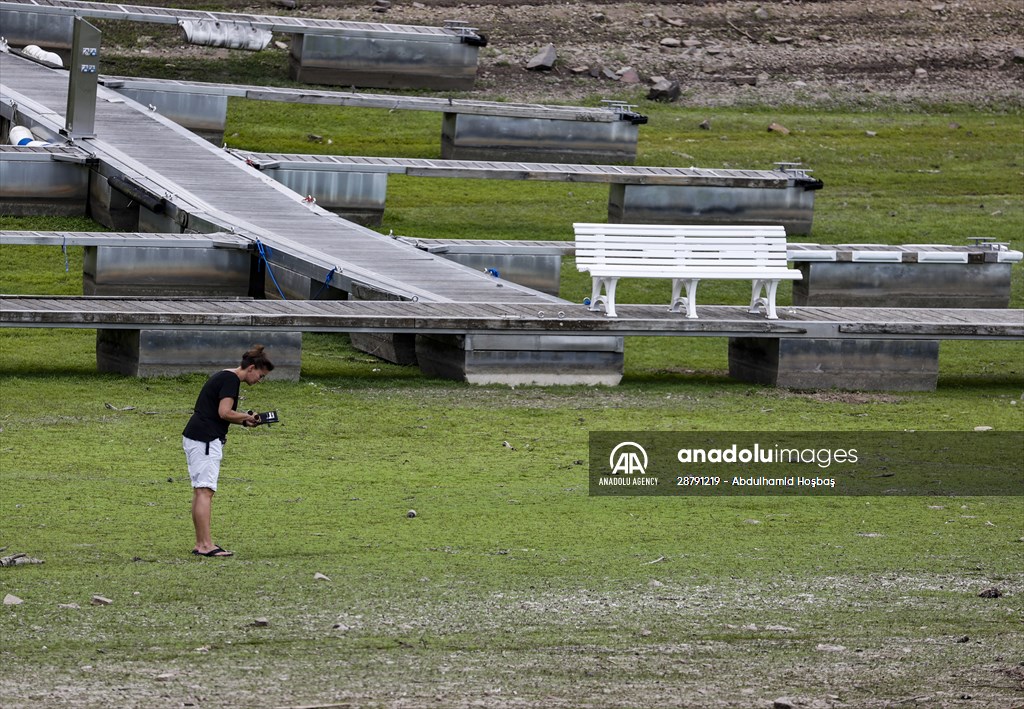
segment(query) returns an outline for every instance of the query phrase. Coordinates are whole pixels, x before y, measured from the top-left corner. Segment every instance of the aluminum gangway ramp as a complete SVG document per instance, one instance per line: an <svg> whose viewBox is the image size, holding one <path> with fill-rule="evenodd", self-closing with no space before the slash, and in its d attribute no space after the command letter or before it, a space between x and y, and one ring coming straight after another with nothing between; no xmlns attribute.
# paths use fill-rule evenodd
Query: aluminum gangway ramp
<svg viewBox="0 0 1024 709"><path fill-rule="evenodd" d="M193 221L203 220L262 244L269 264L286 263L312 277L322 277L333 267L332 282L345 290L353 281L396 297L441 302L521 302L552 303L555 298L427 254L411 246L345 220L325 210L305 205L299 196L170 121L99 86L94 138L79 140L80 145L187 212ZM28 114L33 108L47 128L55 133L61 129L67 100L67 75L9 54L0 54L0 96L6 106Z"/></svg>

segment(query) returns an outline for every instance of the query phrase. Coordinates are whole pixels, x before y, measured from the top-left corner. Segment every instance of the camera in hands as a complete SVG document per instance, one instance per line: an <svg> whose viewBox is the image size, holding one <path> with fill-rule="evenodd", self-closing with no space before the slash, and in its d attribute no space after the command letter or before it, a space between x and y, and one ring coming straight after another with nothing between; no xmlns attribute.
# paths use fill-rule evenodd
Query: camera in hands
<svg viewBox="0 0 1024 709"><path fill-rule="evenodd" d="M276 411L272 411L257 413L251 410L246 413L255 417L255 425L267 425L277 423L279 423L279 418Z"/></svg>

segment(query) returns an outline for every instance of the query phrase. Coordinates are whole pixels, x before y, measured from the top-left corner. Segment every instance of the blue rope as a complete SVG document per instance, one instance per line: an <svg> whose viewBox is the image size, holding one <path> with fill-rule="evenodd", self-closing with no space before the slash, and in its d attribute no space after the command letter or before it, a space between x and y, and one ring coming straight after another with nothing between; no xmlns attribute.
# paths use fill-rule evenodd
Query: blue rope
<svg viewBox="0 0 1024 709"><path fill-rule="evenodd" d="M313 297L312 300L317 300L321 293L328 287L332 280L333 276L336 271L336 267L332 267L332 269L327 272L324 283L321 287Z"/></svg>
<svg viewBox="0 0 1024 709"><path fill-rule="evenodd" d="M287 300L273 273L273 272L267 259L263 244L259 239L256 239L256 244L260 257L266 268L282 300Z"/></svg>

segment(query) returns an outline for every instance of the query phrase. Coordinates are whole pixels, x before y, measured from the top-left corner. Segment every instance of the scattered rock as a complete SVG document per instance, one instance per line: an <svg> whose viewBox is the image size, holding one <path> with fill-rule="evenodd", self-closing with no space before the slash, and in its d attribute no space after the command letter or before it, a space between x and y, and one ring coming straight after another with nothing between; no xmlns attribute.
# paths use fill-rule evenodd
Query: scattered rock
<svg viewBox="0 0 1024 709"><path fill-rule="evenodd" d="M279 41L275 41L274 44L275 47L281 50L287 50L289 49L289 45L287 43Z"/></svg>
<svg viewBox="0 0 1024 709"><path fill-rule="evenodd" d="M620 78L614 71L602 67L600 71L600 76L604 77L604 78L616 81Z"/></svg>
<svg viewBox="0 0 1024 709"><path fill-rule="evenodd" d="M600 12L595 12L590 15L590 20L594 22L600 23L604 23L607 19L607 17L604 13Z"/></svg>
<svg viewBox="0 0 1024 709"><path fill-rule="evenodd" d="M772 705L773 709L795 709L797 703L793 699L786 697L781 697L774 700Z"/></svg>
<svg viewBox="0 0 1024 709"><path fill-rule="evenodd" d="M113 604L113 600L100 595L94 595L91 599L91 604L95 606L105 606Z"/></svg>
<svg viewBox="0 0 1024 709"><path fill-rule="evenodd" d="M681 87L677 81L673 81L663 78L659 78L650 88L647 95L647 99L668 102L676 101L681 96Z"/></svg>
<svg viewBox="0 0 1024 709"><path fill-rule="evenodd" d="M663 47L670 48L677 48L682 46L682 41L677 38L666 37L660 40L659 45Z"/></svg>
<svg viewBox="0 0 1024 709"><path fill-rule="evenodd" d="M699 129L704 130L711 130L711 124L709 119L704 119L698 126Z"/></svg>
<svg viewBox="0 0 1024 709"><path fill-rule="evenodd" d="M914 72L915 78L922 79L927 78L928 73L925 69L921 67L917 67Z"/></svg>
<svg viewBox="0 0 1024 709"><path fill-rule="evenodd" d="M68 603L64 604L58 604L58 608L61 609L76 610L80 610L80 605L76 603Z"/></svg>
<svg viewBox="0 0 1024 709"><path fill-rule="evenodd" d="M703 42L693 37L687 39L682 41L682 46L691 49L698 48L703 46Z"/></svg>
<svg viewBox="0 0 1024 709"><path fill-rule="evenodd" d="M319 143L323 143L323 137L319 135L315 134L307 134L307 140L311 142Z"/></svg>
<svg viewBox="0 0 1024 709"><path fill-rule="evenodd" d="M591 68L588 66L584 66L580 65L582 66L577 66L570 69L570 73L577 75L587 74L591 72Z"/></svg>
<svg viewBox="0 0 1024 709"><path fill-rule="evenodd" d="M977 595L981 598L998 598L1004 595L999 588L992 587L984 590Z"/></svg>
<svg viewBox="0 0 1024 709"><path fill-rule="evenodd" d="M753 14L754 18L760 21L764 21L768 20L770 16L768 12L762 7L760 7L755 10Z"/></svg>
<svg viewBox="0 0 1024 709"><path fill-rule="evenodd" d="M555 48L553 44L548 44L539 52L526 63L526 69L531 70L550 70L554 66L557 57Z"/></svg>
<svg viewBox="0 0 1024 709"><path fill-rule="evenodd" d="M625 84L637 84L641 82L641 79L636 70L631 67L625 67L616 72L621 82Z"/></svg>
<svg viewBox="0 0 1024 709"><path fill-rule="evenodd" d="M954 641L956 643L961 644L969 642L969 636L964 635L964 636L957 637Z"/></svg>
<svg viewBox="0 0 1024 709"><path fill-rule="evenodd" d="M317 571L314 575L314 580L322 580L331 581L331 579L327 576Z"/></svg>
<svg viewBox="0 0 1024 709"><path fill-rule="evenodd" d="M866 130L864 134L868 137L874 137L878 136L876 131Z"/></svg>
<svg viewBox="0 0 1024 709"><path fill-rule="evenodd" d="M817 644L815 650L821 652L845 652L847 648L845 646L832 644Z"/></svg>
<svg viewBox="0 0 1024 709"><path fill-rule="evenodd" d="M16 605L20 605L24 603L23 599L12 594L6 594L2 603L6 606Z"/></svg>
<svg viewBox="0 0 1024 709"><path fill-rule="evenodd" d="M263 616L258 618L254 619L251 625L254 627L269 627L269 620Z"/></svg>
<svg viewBox="0 0 1024 709"><path fill-rule="evenodd" d="M163 673L155 677L155 680L159 682L166 682L175 678L175 674L170 672L168 673Z"/></svg>
<svg viewBox="0 0 1024 709"><path fill-rule="evenodd" d="M1024 63L1024 48L1015 48L1012 53L1012 61L1015 63Z"/></svg>
<svg viewBox="0 0 1024 709"><path fill-rule="evenodd" d="M279 7L286 9L293 10L297 8L297 4L296 0L273 0L273 4Z"/></svg>
<svg viewBox="0 0 1024 709"><path fill-rule="evenodd" d="M648 586L652 588L657 588L662 587L665 585L663 583L657 580L653 579L649 581Z"/></svg>
<svg viewBox="0 0 1024 709"><path fill-rule="evenodd" d="M795 632L795 628L787 626L777 625L768 625L763 628L767 631L778 632Z"/></svg>
<svg viewBox="0 0 1024 709"><path fill-rule="evenodd" d="M773 121L768 127L768 132L774 132L778 133L782 135L789 135L791 131L784 126Z"/></svg>
<svg viewBox="0 0 1024 709"><path fill-rule="evenodd" d="M778 44L787 44L793 42L795 38L787 36L783 36L773 35L771 38L772 42Z"/></svg>
<svg viewBox="0 0 1024 709"><path fill-rule="evenodd" d="M981 425L974 427L973 431L980 432L989 431L993 430L993 426L984 425Z"/></svg>
<svg viewBox="0 0 1024 709"><path fill-rule="evenodd" d="M683 27L685 23L681 19L677 18L670 18L659 14L657 17L659 20L665 23L674 27Z"/></svg>
<svg viewBox="0 0 1024 709"><path fill-rule="evenodd" d="M25 553L18 553L0 558L0 567L7 567L28 564L41 564L45 562L40 559L30 557Z"/></svg>
<svg viewBox="0 0 1024 709"><path fill-rule="evenodd" d="M761 521L756 519L748 519L744 520L745 525L746 524L755 525L761 524Z"/></svg>
<svg viewBox="0 0 1024 709"><path fill-rule="evenodd" d="M733 78L733 83L738 86L747 85L756 86L757 82L757 76L737 76Z"/></svg>
<svg viewBox="0 0 1024 709"><path fill-rule="evenodd" d="M406 516L409 518L413 518L417 517L417 512L413 509L411 509L407 511Z"/></svg>

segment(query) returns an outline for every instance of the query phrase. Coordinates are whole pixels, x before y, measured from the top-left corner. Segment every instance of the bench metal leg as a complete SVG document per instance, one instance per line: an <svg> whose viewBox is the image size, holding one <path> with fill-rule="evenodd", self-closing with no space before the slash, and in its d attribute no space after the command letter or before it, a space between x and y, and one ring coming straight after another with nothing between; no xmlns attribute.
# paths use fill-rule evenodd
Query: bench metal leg
<svg viewBox="0 0 1024 709"><path fill-rule="evenodd" d="M600 311L602 303L607 317L616 317L615 306L615 293L618 277L592 277L592 290L591 303L588 310L595 311ZM605 294L601 295L602 287Z"/></svg>
<svg viewBox="0 0 1024 709"><path fill-rule="evenodd" d="M686 306L686 317L690 319L697 319L695 295L699 279L672 279L672 295L670 303L670 312L679 312L680 305ZM680 297L680 292L685 285L686 297Z"/></svg>
<svg viewBox="0 0 1024 709"><path fill-rule="evenodd" d="M749 313L758 313L761 307L765 307L766 319L778 319L776 308L776 295L779 279L753 279L752 296ZM765 292L765 296L761 296L762 288Z"/></svg>

